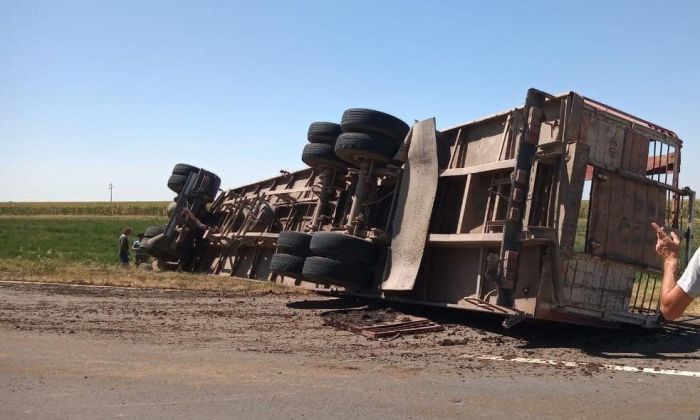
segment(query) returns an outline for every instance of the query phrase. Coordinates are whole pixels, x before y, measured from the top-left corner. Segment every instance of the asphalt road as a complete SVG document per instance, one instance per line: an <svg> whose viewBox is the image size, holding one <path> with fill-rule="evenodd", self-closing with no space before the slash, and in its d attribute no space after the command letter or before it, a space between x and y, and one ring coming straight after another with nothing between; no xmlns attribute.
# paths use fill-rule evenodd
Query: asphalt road
<svg viewBox="0 0 700 420"><path fill-rule="evenodd" d="M323 325L320 320L330 307L353 305L326 298L293 295L232 295L197 292L149 292L104 288L100 289L0 284L0 419L29 418L332 418L504 418L697 418L700 413L700 377L615 371L599 368L601 361L627 366L654 367L691 373L700 371L700 340L694 330L673 331L635 338L637 334L533 325L505 336L489 318L477 317L456 322L436 314L447 327L445 332L381 343ZM536 358L579 363L573 367L510 361L518 357L529 360ZM496 355L506 360L495 361L467 358L463 355ZM585 346L576 340L579 335L585 336Z"/></svg>

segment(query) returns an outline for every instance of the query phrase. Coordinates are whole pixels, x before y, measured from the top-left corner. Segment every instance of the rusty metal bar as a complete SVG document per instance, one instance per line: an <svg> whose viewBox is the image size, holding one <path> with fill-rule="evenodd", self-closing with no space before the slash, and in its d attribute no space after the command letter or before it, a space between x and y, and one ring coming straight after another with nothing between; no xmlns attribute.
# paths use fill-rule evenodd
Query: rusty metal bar
<svg viewBox="0 0 700 420"><path fill-rule="evenodd" d="M372 175L373 169L373 163L364 159L361 163L358 174L357 184L353 198L352 204L348 218L347 228L351 234L355 234L360 224L358 218L365 203L365 199L369 193L369 184L373 179Z"/></svg>
<svg viewBox="0 0 700 420"><path fill-rule="evenodd" d="M653 298L655 294L656 288L658 282L659 276L657 275L655 276L654 277L654 283L653 283L651 296L649 298L649 305L647 313L647 318L645 319L645 323L648 323L649 316L651 313L651 306L653 302Z"/></svg>
<svg viewBox="0 0 700 420"><path fill-rule="evenodd" d="M546 96L543 92L532 89L528 89L524 112L526 119L523 129L519 136L517 145L516 162L512 177L511 195L521 194L523 198L527 196L530 173L537 147L542 119L542 114ZM501 272L499 278L499 290L497 304L512 308L514 304L513 294L517 281L517 272L519 265L519 254L521 246L519 239L524 213L524 201L509 200L500 255L501 265Z"/></svg>
<svg viewBox="0 0 700 420"><path fill-rule="evenodd" d="M644 274L643 272L640 272L639 276L639 280L637 285L636 286L636 292L634 302L631 306L633 309L637 307L637 305L639 294L641 287L641 281Z"/></svg>
<svg viewBox="0 0 700 420"><path fill-rule="evenodd" d="M321 189L316 207L312 217L311 226L310 225L311 231L318 231L321 225L323 217L325 217L330 203L329 203L331 195L334 190L336 171L330 168L324 168L320 176L321 178Z"/></svg>

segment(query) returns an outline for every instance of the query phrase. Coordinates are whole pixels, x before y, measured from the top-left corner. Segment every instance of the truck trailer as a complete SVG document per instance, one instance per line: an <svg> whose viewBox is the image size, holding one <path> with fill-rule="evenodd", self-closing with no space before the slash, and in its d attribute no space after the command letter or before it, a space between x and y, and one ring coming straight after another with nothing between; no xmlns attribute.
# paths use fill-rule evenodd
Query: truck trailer
<svg viewBox="0 0 700 420"><path fill-rule="evenodd" d="M649 225L652 221L682 233L683 262L692 254L694 191L679 186L682 141L673 131L573 92L554 95L530 88L523 105L438 131L434 117L410 125L384 112L357 108L346 110L339 123L319 122L310 124L306 146L300 142L301 158L310 167L220 192L218 176L195 166L177 164L167 185L178 194L170 209L171 217L166 228L153 231L145 243L160 267L277 282L321 291L405 303L455 308L503 315L506 328L528 318L608 327L619 323L653 327L661 323L658 299L662 264L655 252L655 233Z"/></svg>

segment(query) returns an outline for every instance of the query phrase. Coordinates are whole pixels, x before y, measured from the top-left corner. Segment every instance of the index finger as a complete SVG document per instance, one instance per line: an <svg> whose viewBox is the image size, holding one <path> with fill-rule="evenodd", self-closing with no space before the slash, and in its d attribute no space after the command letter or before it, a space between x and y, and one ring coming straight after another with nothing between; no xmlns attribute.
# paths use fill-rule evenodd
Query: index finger
<svg viewBox="0 0 700 420"><path fill-rule="evenodd" d="M651 222L651 224L652 228L656 231L657 237L660 240L664 240L668 239L668 236L664 230L664 228L660 226L656 223L655 222Z"/></svg>

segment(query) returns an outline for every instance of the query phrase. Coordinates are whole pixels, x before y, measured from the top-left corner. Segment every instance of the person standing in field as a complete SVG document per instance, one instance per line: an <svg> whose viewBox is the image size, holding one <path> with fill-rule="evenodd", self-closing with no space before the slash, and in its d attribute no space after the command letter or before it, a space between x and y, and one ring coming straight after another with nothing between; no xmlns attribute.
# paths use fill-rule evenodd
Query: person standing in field
<svg viewBox="0 0 700 420"><path fill-rule="evenodd" d="M127 267L129 264L129 246L128 235L133 231L129 228L125 227L122 234L119 238L119 258L121 263L123 267Z"/></svg>

